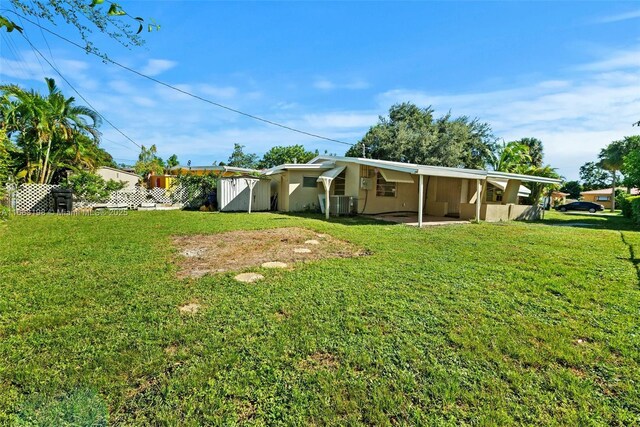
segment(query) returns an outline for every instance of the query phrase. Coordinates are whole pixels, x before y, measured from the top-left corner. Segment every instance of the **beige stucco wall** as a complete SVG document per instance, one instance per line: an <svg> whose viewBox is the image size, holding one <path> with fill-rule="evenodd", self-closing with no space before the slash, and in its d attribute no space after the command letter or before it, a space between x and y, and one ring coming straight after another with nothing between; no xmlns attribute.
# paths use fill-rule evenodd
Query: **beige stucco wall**
<svg viewBox="0 0 640 427"><path fill-rule="evenodd" d="M138 176L122 171L102 167L96 170L96 174L102 177L103 179L108 180L122 181L126 183L125 187L122 189L125 191L131 191L135 189L136 185L139 181Z"/></svg>
<svg viewBox="0 0 640 427"><path fill-rule="evenodd" d="M285 211L296 212L303 211L309 209L317 209L319 205L318 194L324 191L323 187L321 183L317 183L315 188L308 187L308 188L303 187L303 177L312 177L317 178L321 173L321 171L287 171L281 175L282 179L280 184L279 203L279 210Z"/></svg>
<svg viewBox="0 0 640 427"><path fill-rule="evenodd" d="M540 206L520 205L510 205L509 218L511 220L533 220L541 218L542 209Z"/></svg>
<svg viewBox="0 0 640 427"><path fill-rule="evenodd" d="M404 183L396 183L396 193L394 197L376 196L376 179L375 175L372 179L372 190L367 191L363 190L359 190L359 213L364 208L364 214L374 214L388 212L398 212L400 211L413 212L418 212L418 176L413 176L414 180L414 184ZM365 199L366 201L366 209L365 206Z"/></svg>
<svg viewBox="0 0 640 427"><path fill-rule="evenodd" d="M483 203L480 210L480 219L489 222L495 222L513 220L531 220L540 218L541 208L537 206L509 204L505 205L494 203L489 204ZM476 203L463 203L461 206L460 219L475 219Z"/></svg>

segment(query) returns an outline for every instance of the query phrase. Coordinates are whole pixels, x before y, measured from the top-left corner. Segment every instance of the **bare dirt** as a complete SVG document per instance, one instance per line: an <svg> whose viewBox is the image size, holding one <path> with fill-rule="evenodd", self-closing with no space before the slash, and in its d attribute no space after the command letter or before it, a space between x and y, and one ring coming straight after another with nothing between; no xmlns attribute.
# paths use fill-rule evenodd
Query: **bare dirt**
<svg viewBox="0 0 640 427"><path fill-rule="evenodd" d="M320 234L308 229L291 227L262 230L241 230L216 234L205 235L177 236L172 240L180 255L178 259L179 269L178 275L182 278L198 278L208 274L240 270L250 267L258 267L267 262L281 262L289 265L299 262L341 257L345 258L366 255L368 252L348 242L337 239L327 234ZM309 252L296 252L295 249L308 248ZM312 240L319 243L306 243Z"/></svg>
<svg viewBox="0 0 640 427"><path fill-rule="evenodd" d="M324 369L333 370L338 368L339 364L338 359L333 355L329 353L325 352L316 352L305 359L299 362L299 368L306 370L313 370Z"/></svg>

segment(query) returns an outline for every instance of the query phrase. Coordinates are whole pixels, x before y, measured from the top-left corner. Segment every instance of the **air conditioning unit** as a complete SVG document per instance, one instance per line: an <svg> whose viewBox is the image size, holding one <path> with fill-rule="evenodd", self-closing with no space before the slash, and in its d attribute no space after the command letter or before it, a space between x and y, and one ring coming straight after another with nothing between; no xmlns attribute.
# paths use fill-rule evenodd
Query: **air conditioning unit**
<svg viewBox="0 0 640 427"><path fill-rule="evenodd" d="M329 210L330 214L335 216L346 215L357 215L358 203L358 198L353 197L349 196L330 196L330 205Z"/></svg>

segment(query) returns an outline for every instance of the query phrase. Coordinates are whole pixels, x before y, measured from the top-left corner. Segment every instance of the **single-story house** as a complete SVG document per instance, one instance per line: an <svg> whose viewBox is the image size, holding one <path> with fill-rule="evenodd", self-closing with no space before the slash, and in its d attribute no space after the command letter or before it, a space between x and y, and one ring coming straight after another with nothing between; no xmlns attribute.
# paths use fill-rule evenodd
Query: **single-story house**
<svg viewBox="0 0 640 427"><path fill-rule="evenodd" d="M122 191L134 191L140 180L140 177L136 174L132 172L127 171L110 167L102 166L104 167L100 167L96 170L96 174L100 176L107 181L111 179L117 181L125 182L125 186Z"/></svg>
<svg viewBox="0 0 640 427"><path fill-rule="evenodd" d="M582 200L599 204L603 205L606 209L610 209L612 206L612 188L608 188L596 190L584 191L580 193ZM630 188L630 195L636 195L640 194L640 190L636 188ZM618 187L615 189L627 192L627 187Z"/></svg>
<svg viewBox="0 0 640 427"><path fill-rule="evenodd" d="M541 206L522 204L531 191L522 183L533 182L548 184L560 184L558 179L492 171L422 165L362 158L321 155L304 164L282 164L262 172L272 178L272 195L277 197L277 210L288 212L321 209L328 217L330 213L382 214L400 212L416 213L418 225L422 225L424 216L441 217L446 216L491 221L539 218L541 211Z"/></svg>

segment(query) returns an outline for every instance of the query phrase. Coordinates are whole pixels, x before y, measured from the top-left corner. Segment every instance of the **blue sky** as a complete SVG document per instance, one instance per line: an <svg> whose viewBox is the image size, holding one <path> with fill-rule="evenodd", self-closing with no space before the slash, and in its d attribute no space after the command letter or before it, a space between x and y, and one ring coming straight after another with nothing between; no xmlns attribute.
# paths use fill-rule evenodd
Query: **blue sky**
<svg viewBox="0 0 640 427"><path fill-rule="evenodd" d="M154 19L162 25L159 32L145 33L146 46L127 50L113 41L97 37L98 46L113 59L152 76L222 104L321 135L355 143L393 103L410 101L424 107L432 105L438 114L468 115L490 123L497 137L507 140L535 136L544 142L547 161L569 179L577 179L579 165L594 159L606 143L640 131L630 125L640 119L640 2L296 2L134 1L121 3L129 13ZM200 166L227 159L235 142L245 145L247 151L262 154L274 145L303 144L306 148L343 154L347 147L272 127L192 99L105 63L69 45L24 23L26 34L42 53L53 59L63 74L100 112L140 145L156 144L162 157L177 153L181 162ZM43 76L53 76L69 96L74 94L16 33L2 35L0 50L0 80L44 90ZM102 125L103 145L120 162L135 161L139 149L106 124ZM62 27L47 26L78 41L78 36Z"/></svg>

